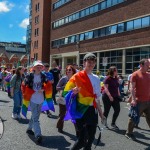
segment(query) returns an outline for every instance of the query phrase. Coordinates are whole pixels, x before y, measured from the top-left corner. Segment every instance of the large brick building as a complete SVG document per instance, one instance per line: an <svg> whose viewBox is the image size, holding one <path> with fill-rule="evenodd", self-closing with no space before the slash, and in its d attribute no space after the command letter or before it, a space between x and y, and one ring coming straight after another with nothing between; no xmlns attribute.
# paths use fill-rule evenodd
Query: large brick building
<svg viewBox="0 0 150 150"><path fill-rule="evenodd" d="M55 59L60 66L64 69L66 65L72 63L76 63L82 65L83 61L83 57L86 52L92 52L96 54L97 58L97 64L95 69L104 72L112 65L116 65L118 69L119 73L126 74L131 73L133 68L138 66L140 58L145 58L150 57L150 0L52 0L47 3L47 5L51 6L51 11L45 15L51 16L51 26L49 25L51 28L49 32L50 48L49 47L50 55L50 63ZM107 66L103 66L103 60L107 61ZM45 20L43 23L47 23ZM44 55L45 58L48 55ZM34 1L37 3L38 0Z"/></svg>

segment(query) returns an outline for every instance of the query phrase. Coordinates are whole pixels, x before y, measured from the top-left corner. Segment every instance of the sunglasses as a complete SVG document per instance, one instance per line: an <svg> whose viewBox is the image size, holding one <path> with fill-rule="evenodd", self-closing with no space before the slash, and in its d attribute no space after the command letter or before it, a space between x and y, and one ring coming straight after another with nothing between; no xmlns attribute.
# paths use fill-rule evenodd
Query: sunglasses
<svg viewBox="0 0 150 150"><path fill-rule="evenodd" d="M72 69L66 69L66 71L72 71Z"/></svg>
<svg viewBox="0 0 150 150"><path fill-rule="evenodd" d="M88 57L86 60L96 61L96 58L94 57Z"/></svg>

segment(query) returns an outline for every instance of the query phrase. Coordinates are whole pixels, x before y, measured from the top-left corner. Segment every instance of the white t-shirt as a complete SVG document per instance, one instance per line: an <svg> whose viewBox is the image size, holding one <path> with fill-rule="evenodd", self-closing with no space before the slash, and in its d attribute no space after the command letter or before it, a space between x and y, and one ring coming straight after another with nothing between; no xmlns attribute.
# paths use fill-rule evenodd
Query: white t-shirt
<svg viewBox="0 0 150 150"><path fill-rule="evenodd" d="M96 94L98 100L100 100L101 95L100 90L101 92L100 81L100 80L97 75L96 75L92 73L93 74L88 74L88 76L92 84L93 88L94 92L93 90L94 94ZM93 105L92 103L91 106Z"/></svg>
<svg viewBox="0 0 150 150"><path fill-rule="evenodd" d="M42 93L37 92L42 89L41 76L40 74L36 75L38 74L34 74L33 89L35 92L31 97L31 101L34 103L39 104L43 103L44 99L44 94Z"/></svg>
<svg viewBox="0 0 150 150"><path fill-rule="evenodd" d="M128 77L128 81L132 80L131 79L132 74L131 73Z"/></svg>

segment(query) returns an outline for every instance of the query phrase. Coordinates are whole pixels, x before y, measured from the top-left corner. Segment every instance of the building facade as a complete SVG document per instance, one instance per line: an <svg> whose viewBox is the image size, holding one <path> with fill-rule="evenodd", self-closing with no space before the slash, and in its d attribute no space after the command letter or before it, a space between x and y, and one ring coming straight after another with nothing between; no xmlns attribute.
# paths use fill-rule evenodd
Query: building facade
<svg viewBox="0 0 150 150"><path fill-rule="evenodd" d="M50 62L55 61L64 69L67 64L76 63L79 65L83 65L83 56L88 52L92 52L96 54L97 58L97 64L94 70L99 70L105 73L108 68L112 65L117 66L119 74L130 74L134 68L138 66L140 58L149 58L150 56L150 0L85 0L87 1L79 0L52 0L51 9L50 15L51 15L50 45Z"/></svg>
<svg viewBox="0 0 150 150"><path fill-rule="evenodd" d="M31 61L36 60L41 60L44 62L49 62L50 52L50 23L51 14L50 16L51 8L51 1L47 0L32 0L31 2L31 6L30 11L32 8L32 12L31 31L31 48L30 55Z"/></svg>

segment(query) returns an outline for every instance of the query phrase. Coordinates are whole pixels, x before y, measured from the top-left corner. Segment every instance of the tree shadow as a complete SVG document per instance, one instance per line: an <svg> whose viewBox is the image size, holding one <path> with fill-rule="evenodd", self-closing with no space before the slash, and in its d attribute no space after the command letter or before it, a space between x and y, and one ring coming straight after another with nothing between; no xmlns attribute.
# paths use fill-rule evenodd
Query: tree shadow
<svg viewBox="0 0 150 150"><path fill-rule="evenodd" d="M66 147L68 147L72 144L67 141L66 140L63 136L42 136L42 143L37 145L41 146L39 147L45 147L51 149L64 150L68 150L71 149ZM36 142L35 141L35 137L30 135L28 135L29 137L33 142L37 144Z"/></svg>
<svg viewBox="0 0 150 150"><path fill-rule="evenodd" d="M22 119L17 119L17 121L21 124L28 124L29 123L29 119L28 119L20 118Z"/></svg>
<svg viewBox="0 0 150 150"><path fill-rule="evenodd" d="M9 103L11 101L4 100L0 100L0 102L5 103Z"/></svg>

